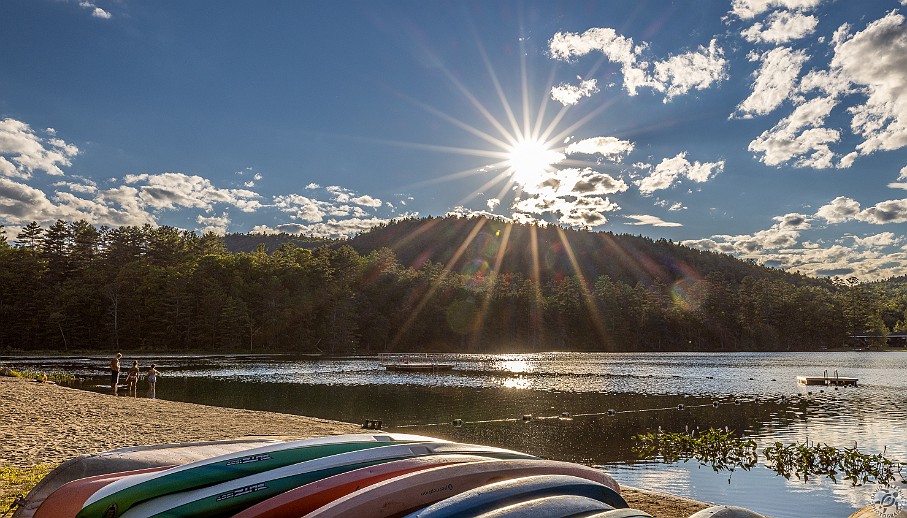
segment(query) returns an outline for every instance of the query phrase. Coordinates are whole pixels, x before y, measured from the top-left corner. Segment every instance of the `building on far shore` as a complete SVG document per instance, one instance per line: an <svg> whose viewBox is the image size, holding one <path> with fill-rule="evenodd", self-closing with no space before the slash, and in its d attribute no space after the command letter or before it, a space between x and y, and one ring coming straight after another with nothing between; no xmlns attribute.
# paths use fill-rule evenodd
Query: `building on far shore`
<svg viewBox="0 0 907 518"><path fill-rule="evenodd" d="M850 336L845 343L845 347L854 347L859 348L877 345L883 345L886 347L898 347L902 348L907 347L907 333L890 333L886 336L875 334L863 334Z"/></svg>

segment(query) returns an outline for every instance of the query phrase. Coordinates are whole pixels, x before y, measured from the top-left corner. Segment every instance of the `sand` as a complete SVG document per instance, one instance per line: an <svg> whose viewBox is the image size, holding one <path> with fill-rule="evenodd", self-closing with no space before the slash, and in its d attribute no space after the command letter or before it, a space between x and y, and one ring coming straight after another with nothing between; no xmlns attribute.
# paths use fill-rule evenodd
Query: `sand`
<svg viewBox="0 0 907 518"><path fill-rule="evenodd" d="M0 376L0 410L4 414L0 424L0 465L27 467L44 463L56 464L80 455L129 446L230 439L245 437L267 437L287 440L348 433L363 433L361 426L350 423L277 413L216 407L154 399L107 395L49 384L31 382L20 379ZM622 494L631 506L660 518L685 518L708 505L702 503L659 493L625 487Z"/></svg>

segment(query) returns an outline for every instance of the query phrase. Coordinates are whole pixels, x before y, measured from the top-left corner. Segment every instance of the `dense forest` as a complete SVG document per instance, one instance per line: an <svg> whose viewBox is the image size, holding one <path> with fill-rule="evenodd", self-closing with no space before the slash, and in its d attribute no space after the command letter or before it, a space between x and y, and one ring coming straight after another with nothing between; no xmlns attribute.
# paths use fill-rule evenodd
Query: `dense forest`
<svg viewBox="0 0 907 518"><path fill-rule="evenodd" d="M197 234L165 226L97 228L83 221L54 223L46 229L33 222L12 238L0 230L0 351L109 351L113 349L166 351L293 352L337 354L403 351L447 351L480 352L559 350L589 351L734 350L803 350L841 346L850 334L868 332L882 334L906 329L907 284L903 278L882 283L811 278L643 237L516 224L491 219L446 217L403 220L378 227L351 240L333 241L285 236Z"/></svg>

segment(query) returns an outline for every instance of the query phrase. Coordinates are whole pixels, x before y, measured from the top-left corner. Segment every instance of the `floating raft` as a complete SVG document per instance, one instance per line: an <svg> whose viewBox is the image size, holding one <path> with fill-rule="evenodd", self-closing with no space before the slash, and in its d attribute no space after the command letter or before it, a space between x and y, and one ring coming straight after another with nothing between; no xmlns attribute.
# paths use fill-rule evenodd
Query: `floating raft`
<svg viewBox="0 0 907 518"><path fill-rule="evenodd" d="M808 385L821 385L844 386L856 386L857 384L858 378L844 377L812 376L797 376L798 383Z"/></svg>
<svg viewBox="0 0 907 518"><path fill-rule="evenodd" d="M449 371L454 368L454 364L434 363L389 363L382 366L389 371L418 372L434 372Z"/></svg>

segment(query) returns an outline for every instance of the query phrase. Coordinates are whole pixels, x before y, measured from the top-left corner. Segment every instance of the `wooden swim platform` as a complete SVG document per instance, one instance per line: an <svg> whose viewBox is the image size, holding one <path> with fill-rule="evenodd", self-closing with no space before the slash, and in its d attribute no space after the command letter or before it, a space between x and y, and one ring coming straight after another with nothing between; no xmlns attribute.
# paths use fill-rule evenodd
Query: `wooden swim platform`
<svg viewBox="0 0 907 518"><path fill-rule="evenodd" d="M846 377L840 377L836 370L833 376L829 376L828 371L825 371L823 376L797 376L797 380L799 384L812 385L850 386L856 386L857 384L858 378Z"/></svg>

